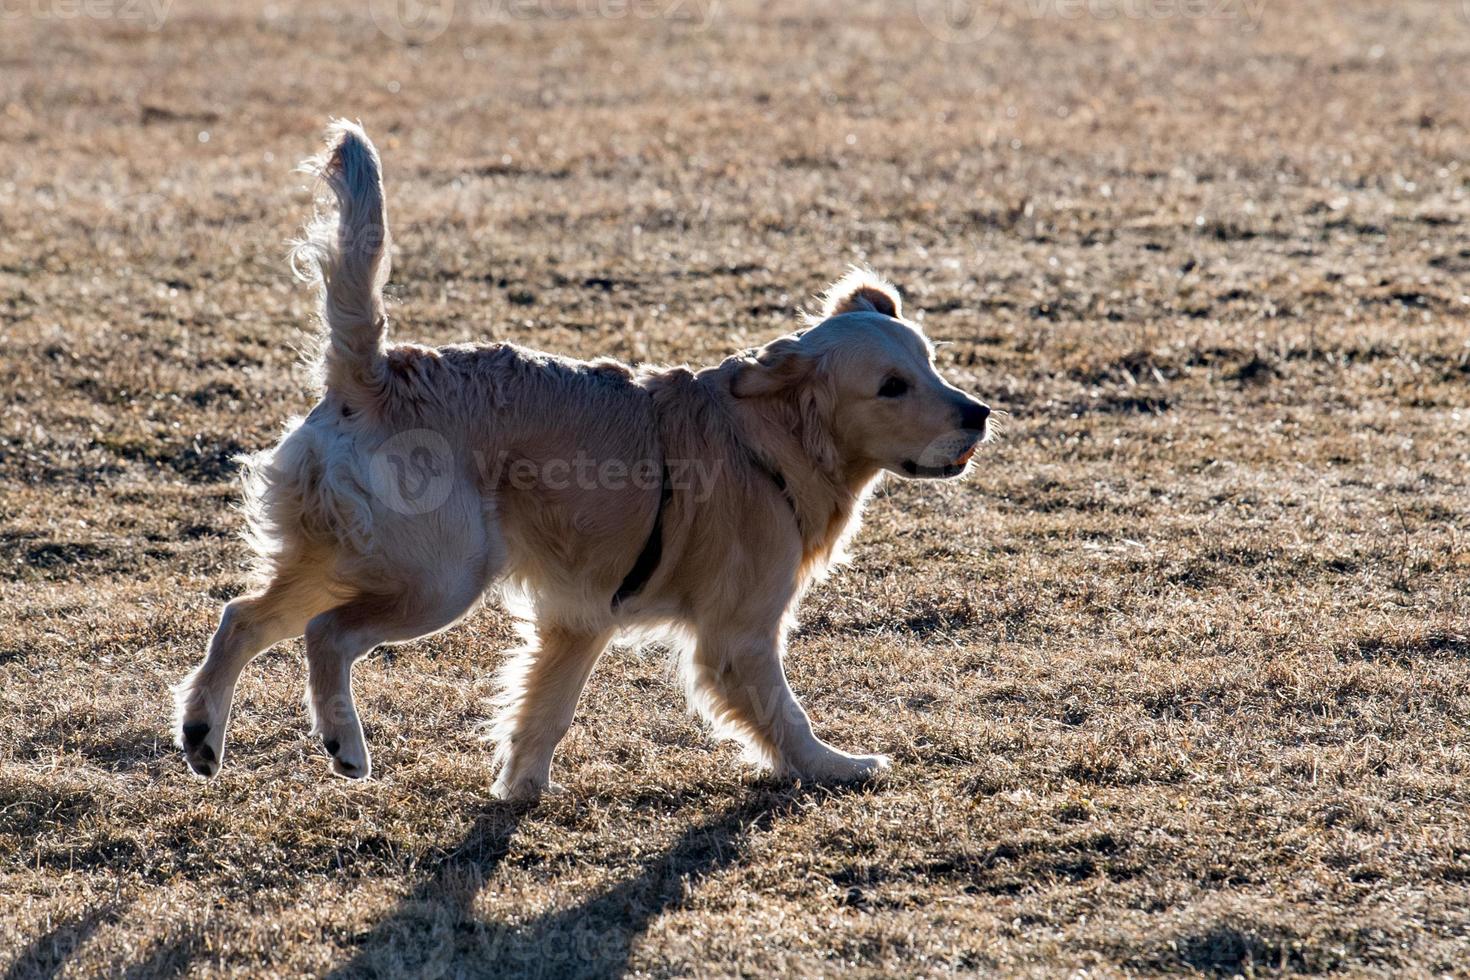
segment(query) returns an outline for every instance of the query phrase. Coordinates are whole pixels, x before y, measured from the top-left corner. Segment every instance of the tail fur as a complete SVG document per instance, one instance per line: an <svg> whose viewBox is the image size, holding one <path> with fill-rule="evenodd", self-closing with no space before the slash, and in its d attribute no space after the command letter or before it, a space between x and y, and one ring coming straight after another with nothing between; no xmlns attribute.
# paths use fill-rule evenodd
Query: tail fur
<svg viewBox="0 0 1470 980"><path fill-rule="evenodd" d="M384 349L386 326L382 290L389 274L389 236L378 153L359 124L335 119L327 129L327 147L320 155L305 162L300 169L323 178L336 199L336 215L320 214L308 225L303 239L294 243L291 260L298 277L320 285L321 316L328 332L323 357L323 380L327 389L343 398L349 407L361 410L373 404L382 392L385 373Z"/></svg>

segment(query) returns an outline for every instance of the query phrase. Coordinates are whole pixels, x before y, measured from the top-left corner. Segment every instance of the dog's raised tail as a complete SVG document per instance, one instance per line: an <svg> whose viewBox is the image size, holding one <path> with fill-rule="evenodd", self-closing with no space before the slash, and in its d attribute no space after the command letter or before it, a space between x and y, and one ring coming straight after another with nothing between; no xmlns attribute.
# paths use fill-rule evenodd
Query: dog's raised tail
<svg viewBox="0 0 1470 980"><path fill-rule="evenodd" d="M300 168L324 179L336 200L336 214L319 214L306 229L304 237L293 244L291 263L300 278L318 283L321 293L321 316L327 330L322 363L323 380L328 390L341 396L350 408L365 409L381 395L386 368L384 357L386 322L382 292L389 273L389 238L379 156L359 124L335 119L327 130L327 148Z"/></svg>

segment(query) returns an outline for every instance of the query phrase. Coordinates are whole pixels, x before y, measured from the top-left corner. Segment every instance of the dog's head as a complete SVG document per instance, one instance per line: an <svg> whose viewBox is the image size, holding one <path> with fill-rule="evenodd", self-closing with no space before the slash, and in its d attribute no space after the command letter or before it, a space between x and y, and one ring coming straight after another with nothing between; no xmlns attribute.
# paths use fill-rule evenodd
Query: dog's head
<svg viewBox="0 0 1470 980"><path fill-rule="evenodd" d="M812 327L769 343L741 368L730 389L739 398L779 398L792 405L806 452L817 465L831 468L846 464L869 464L905 477L947 478L962 474L986 433L989 407L944 381L933 364L933 347L917 326L903 319L901 300L895 287L862 270L854 270L827 290L819 316L811 317Z"/></svg>

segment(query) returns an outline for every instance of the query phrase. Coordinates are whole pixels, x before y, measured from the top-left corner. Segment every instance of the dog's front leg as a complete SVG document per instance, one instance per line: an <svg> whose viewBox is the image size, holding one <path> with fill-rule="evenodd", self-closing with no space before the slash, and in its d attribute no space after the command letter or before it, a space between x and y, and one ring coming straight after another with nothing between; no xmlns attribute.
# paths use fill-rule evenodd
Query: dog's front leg
<svg viewBox="0 0 1470 980"><path fill-rule="evenodd" d="M888 766L888 759L879 755L851 755L832 748L814 735L809 718L788 685L783 666L784 635L779 625L755 630L699 629L697 642L684 663L685 686L692 705L721 733L743 740L751 754L781 776L817 781L849 781L867 779Z"/></svg>
<svg viewBox="0 0 1470 980"><path fill-rule="evenodd" d="M550 776L553 754L572 722L578 699L611 634L607 631L591 632L552 623L538 625L538 641L518 652L501 672L501 710L491 732L498 745L497 760L501 770L491 792L499 799L532 800L552 786Z"/></svg>

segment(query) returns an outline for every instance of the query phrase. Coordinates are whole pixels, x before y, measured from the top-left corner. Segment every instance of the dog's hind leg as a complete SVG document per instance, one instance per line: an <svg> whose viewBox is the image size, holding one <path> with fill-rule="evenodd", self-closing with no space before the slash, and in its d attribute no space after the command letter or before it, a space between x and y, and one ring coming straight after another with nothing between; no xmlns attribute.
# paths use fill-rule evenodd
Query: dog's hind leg
<svg viewBox="0 0 1470 980"><path fill-rule="evenodd" d="M380 644L404 642L441 631L455 623L474 606L486 585L483 576L462 573L449 587L394 595L363 595L313 618L306 628L308 672L308 700L313 722L312 731L332 758L331 769L345 778L364 778L370 774L371 762L351 690L352 664Z"/></svg>
<svg viewBox="0 0 1470 980"><path fill-rule="evenodd" d="M305 569L295 569L279 576L260 594L237 598L226 605L204 661L175 688L177 743L184 751L189 767L199 776L212 777L222 765L226 733L234 692L241 672L257 656L281 640L301 635L310 618L333 603L325 584Z"/></svg>
<svg viewBox="0 0 1470 980"><path fill-rule="evenodd" d="M701 628L695 646L685 654L682 669L687 693L692 705L712 724L716 731L744 742L751 757L770 766L777 775L823 782L862 780L888 766L886 757L873 755L851 755L832 748L814 734L808 717L788 685L782 662L783 641L779 629L774 626L751 631Z"/></svg>
<svg viewBox="0 0 1470 980"><path fill-rule="evenodd" d="M499 699L501 710L492 727L492 736L498 744L496 760L501 769L491 791L499 799L533 799L550 786L552 755L571 724L578 699L612 632L592 632L554 624L538 628L538 640L517 653L500 672L503 691Z"/></svg>

